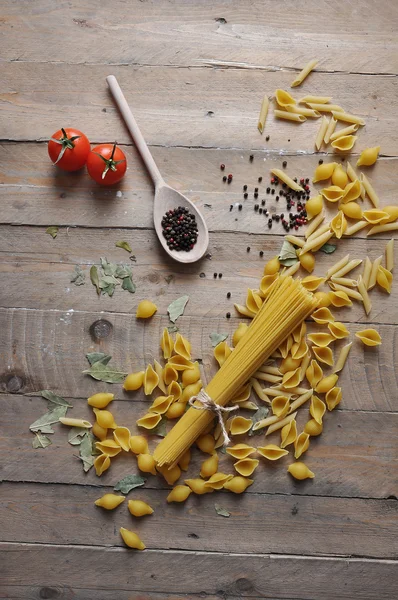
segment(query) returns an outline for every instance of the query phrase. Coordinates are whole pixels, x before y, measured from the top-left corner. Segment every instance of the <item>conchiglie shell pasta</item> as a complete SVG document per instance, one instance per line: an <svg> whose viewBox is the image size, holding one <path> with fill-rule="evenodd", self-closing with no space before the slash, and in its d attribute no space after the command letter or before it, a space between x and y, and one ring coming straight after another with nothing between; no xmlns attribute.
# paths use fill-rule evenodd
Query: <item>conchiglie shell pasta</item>
<svg viewBox="0 0 398 600"><path fill-rule="evenodd" d="M126 427L118 427L113 430L113 435L115 442L117 442L122 449L127 452L130 450L130 436L131 438L130 430Z"/></svg>
<svg viewBox="0 0 398 600"><path fill-rule="evenodd" d="M297 431L296 420L294 419L284 426L281 431L281 442L280 446L283 450L287 446L291 444L296 440L297 436Z"/></svg>
<svg viewBox="0 0 398 600"><path fill-rule="evenodd" d="M196 440L196 444L198 447L202 452L212 454L214 450L215 440L213 436L209 434L203 434Z"/></svg>
<svg viewBox="0 0 398 600"><path fill-rule="evenodd" d="M342 189L338 186L333 185L328 187L321 190L321 193L324 198L330 202L338 202L342 198L344 194L344 190Z"/></svg>
<svg viewBox="0 0 398 600"><path fill-rule="evenodd" d="M181 475L181 471L180 466L176 465L169 469L167 465L166 465L162 467L157 467L157 469L162 475L166 481L169 485L174 485L174 483L178 480Z"/></svg>
<svg viewBox="0 0 398 600"><path fill-rule="evenodd" d="M331 302L331 300L328 293L326 292L322 292L317 291L319 292L315 292L314 297L317 300L318 304L318 308L321 308L330 306Z"/></svg>
<svg viewBox="0 0 398 600"><path fill-rule="evenodd" d="M369 328L355 333L355 336L362 341L362 343L368 346L376 346L381 344L381 337L379 333L375 329Z"/></svg>
<svg viewBox="0 0 398 600"><path fill-rule="evenodd" d="M351 135L347 135L336 139L331 143L332 146L335 150L343 152L351 150L354 146L356 142L357 138L357 136Z"/></svg>
<svg viewBox="0 0 398 600"><path fill-rule="evenodd" d="M193 369L188 369L182 372L182 384L185 386L192 385L190 384L195 384L200 378L200 367L198 362L196 361L193 365Z"/></svg>
<svg viewBox="0 0 398 600"><path fill-rule="evenodd" d="M148 300L143 300L138 304L136 313L136 317L139 318L145 319L149 318L154 315L157 310L157 305L152 302Z"/></svg>
<svg viewBox="0 0 398 600"><path fill-rule="evenodd" d="M106 439L108 430L109 429L101 427L96 421L93 425L92 430L93 435L97 438L102 441Z"/></svg>
<svg viewBox="0 0 398 600"><path fill-rule="evenodd" d="M329 366L333 366L334 363L333 354L332 350L328 347L320 347L314 346L313 345L312 350L317 360Z"/></svg>
<svg viewBox="0 0 398 600"><path fill-rule="evenodd" d="M325 278L321 277L313 276L310 275L302 279L301 283L306 289L310 291L314 291L321 285L325 282Z"/></svg>
<svg viewBox="0 0 398 600"><path fill-rule="evenodd" d="M332 220L330 223L330 227L331 229L334 233L336 237L336 238L340 239L346 230L347 228L347 222L345 218L344 214L340 209L337 214Z"/></svg>
<svg viewBox="0 0 398 600"><path fill-rule="evenodd" d="M194 367L194 363L179 355L174 355L169 359L168 364L169 365L177 371L183 371L187 369L193 369Z"/></svg>
<svg viewBox="0 0 398 600"><path fill-rule="evenodd" d="M347 204L342 204L341 206L341 210L344 214L346 216L349 218L354 219L362 219L363 214L362 211L361 207L355 202L350 202Z"/></svg>
<svg viewBox="0 0 398 600"><path fill-rule="evenodd" d="M175 342L174 347L174 352L179 355L189 360L191 359L191 346L190 342L179 333L177 333Z"/></svg>
<svg viewBox="0 0 398 600"><path fill-rule="evenodd" d="M290 402L288 397L282 395L274 398L271 405L273 414L281 418L282 418L288 414Z"/></svg>
<svg viewBox="0 0 398 600"><path fill-rule="evenodd" d="M168 385L167 392L168 396L172 396L174 401L176 401L180 400L182 393L182 389L180 385L177 381L173 381ZM182 372L184 373L188 373L191 371L189 370ZM191 386L186 386L189 387Z"/></svg>
<svg viewBox="0 0 398 600"><path fill-rule="evenodd" d="M235 476L224 484L224 488L234 493L239 494L244 492L253 482L253 480L240 476Z"/></svg>
<svg viewBox="0 0 398 600"><path fill-rule="evenodd" d="M163 374L163 369L159 362L156 360L154 360L154 369L157 374L159 379L158 383L158 387L163 393L164 395L166 392L166 385L164 381Z"/></svg>
<svg viewBox="0 0 398 600"><path fill-rule="evenodd" d="M233 477L233 475L232 475L219 472L211 476L205 483L205 488L211 490L221 490L226 482L230 481Z"/></svg>
<svg viewBox="0 0 398 600"><path fill-rule="evenodd" d="M295 451L294 455L296 460L297 459L301 457L300 456L308 450L309 446L309 441L310 437L308 433L302 432L296 439L294 443Z"/></svg>
<svg viewBox="0 0 398 600"><path fill-rule="evenodd" d="M290 371L293 371L299 367L301 362L301 359L295 359L290 356L288 356L284 359L283 359L280 365L279 369L282 374L284 374Z"/></svg>
<svg viewBox="0 0 398 600"><path fill-rule="evenodd" d="M317 436L321 434L323 430L323 424L318 422L314 420L316 419L311 419L306 423L304 428L304 432L309 434L311 436Z"/></svg>
<svg viewBox="0 0 398 600"><path fill-rule="evenodd" d="M201 477L206 478L210 477L216 473L218 469L219 458L216 452L213 453L213 454L202 463L200 473Z"/></svg>
<svg viewBox="0 0 398 600"><path fill-rule="evenodd" d="M288 454L288 451L274 444L270 444L265 446L257 448L257 452L262 456L268 460L274 461L278 460L284 456Z"/></svg>
<svg viewBox="0 0 398 600"><path fill-rule="evenodd" d="M214 356L220 367L222 366L232 351L231 349L226 342L227 341L223 341L218 344L214 349Z"/></svg>
<svg viewBox="0 0 398 600"><path fill-rule="evenodd" d="M231 402L237 403L239 404L248 400L249 400L251 393L252 385L249 381L249 383L241 387L232 398Z"/></svg>
<svg viewBox="0 0 398 600"><path fill-rule="evenodd" d="M291 349L292 357L295 359L299 359L301 360L307 354L308 350L308 348L305 337L304 337L300 340L301 341L294 344L293 345Z"/></svg>
<svg viewBox="0 0 398 600"><path fill-rule="evenodd" d="M325 347L329 345L335 339L333 335L326 333L322 333L319 332L311 334L308 335L308 339L314 344L321 347Z"/></svg>
<svg viewBox="0 0 398 600"><path fill-rule="evenodd" d="M95 413L97 422L99 426L105 429L108 428L112 428L112 429L116 428L116 423L115 423L113 415L110 411L93 408L93 412Z"/></svg>
<svg viewBox="0 0 398 600"><path fill-rule="evenodd" d="M152 456L148 453L144 454L139 454L137 457L137 465L140 471L152 474L152 475L156 475L156 465L155 461Z"/></svg>
<svg viewBox="0 0 398 600"><path fill-rule="evenodd" d="M252 454L256 452L256 449L253 447L243 443L242 443L226 448L226 453L230 455L239 460L241 460L248 457Z"/></svg>
<svg viewBox="0 0 398 600"><path fill-rule="evenodd" d="M162 335L160 344L163 354L164 359L166 359L166 360L170 358L173 352L174 347L174 343L167 328L164 328Z"/></svg>
<svg viewBox="0 0 398 600"><path fill-rule="evenodd" d="M238 461L234 463L234 467L237 472L241 475L245 477L249 477L254 471L257 467L260 461L256 459L246 458Z"/></svg>
<svg viewBox="0 0 398 600"><path fill-rule="evenodd" d="M328 294L332 305L336 307L351 306L352 302L346 293L342 291L330 291Z"/></svg>
<svg viewBox="0 0 398 600"><path fill-rule="evenodd" d="M313 253L309 251L299 256L299 262L303 269L304 269L311 274L314 269L315 265L315 257Z"/></svg>
<svg viewBox="0 0 398 600"><path fill-rule="evenodd" d="M307 330L305 321L304 321L293 331L292 335L293 335L294 342L300 342L301 340L305 335Z"/></svg>
<svg viewBox="0 0 398 600"><path fill-rule="evenodd" d="M316 169L314 174L313 183L329 179L332 176L333 172L337 165L337 163L333 162L331 163L324 163L320 165L318 165Z"/></svg>
<svg viewBox="0 0 398 600"><path fill-rule="evenodd" d="M259 294L254 290L250 289L248 289L246 300L246 306L248 310L255 314L258 312L261 307L262 306L263 300Z"/></svg>
<svg viewBox="0 0 398 600"><path fill-rule="evenodd" d="M141 517L147 515L153 514L154 511L152 507L146 503L140 500L128 500L128 509L131 514L136 517Z"/></svg>
<svg viewBox="0 0 398 600"><path fill-rule="evenodd" d="M191 460L191 451L189 448L182 456L179 461L178 465L182 471L187 471Z"/></svg>
<svg viewBox="0 0 398 600"><path fill-rule="evenodd" d="M152 365L148 365L144 375L144 391L145 395L150 395L154 390L157 386L159 382L159 377L158 375L153 368Z"/></svg>
<svg viewBox="0 0 398 600"><path fill-rule="evenodd" d="M355 178L355 180L345 186L342 201L343 204L346 204L358 199L361 194L361 185L359 180Z"/></svg>
<svg viewBox="0 0 398 600"><path fill-rule="evenodd" d="M311 387L311 388L315 389L316 386L323 377L323 371L321 367L319 365L316 360L312 360L309 367L307 368L306 373L306 377Z"/></svg>
<svg viewBox="0 0 398 600"><path fill-rule="evenodd" d="M363 218L370 223L375 225L378 224L383 224L389 221L390 215L386 211L376 208L370 209L363 212Z"/></svg>
<svg viewBox="0 0 398 600"><path fill-rule="evenodd" d="M181 402L186 404L190 399L191 398L197 396L197 395L202 388L203 387L201 379L195 383L189 385L183 390L180 401Z"/></svg>
<svg viewBox="0 0 398 600"><path fill-rule="evenodd" d="M377 284L389 294L391 293L391 289L393 278L393 276L391 272L386 269L381 265L379 265L378 268L377 272L376 277Z"/></svg>
<svg viewBox="0 0 398 600"><path fill-rule="evenodd" d="M318 424L322 424L323 417L325 413L326 409L326 407L322 400L321 400L315 395L314 394L311 398L310 408L309 410L310 414L313 418Z"/></svg>
<svg viewBox="0 0 398 600"><path fill-rule="evenodd" d="M360 156L356 164L356 166L369 166L373 165L376 161L378 157L380 149L380 146L376 146L378 147L367 148L361 152Z"/></svg>
<svg viewBox="0 0 398 600"><path fill-rule="evenodd" d="M339 186L341 188L345 188L348 182L348 177L346 172L339 163L334 170L332 174L331 180L333 185Z"/></svg>
<svg viewBox="0 0 398 600"><path fill-rule="evenodd" d="M286 91L281 89L277 89L275 92L275 98L278 105L284 108L288 107L290 105L295 105L296 103L295 99Z"/></svg>
<svg viewBox="0 0 398 600"><path fill-rule="evenodd" d="M148 445L146 438L142 436L131 436L129 442L130 449L133 453L137 455L140 454L146 454L149 452Z"/></svg>
<svg viewBox="0 0 398 600"><path fill-rule="evenodd" d="M119 506L125 499L125 497L114 494L108 493L103 496L95 501L94 504L107 510L112 510Z"/></svg>
<svg viewBox="0 0 398 600"><path fill-rule="evenodd" d="M239 342L245 334L248 328L248 325L244 323L239 323L238 327L235 331L233 335L232 340L233 347L236 347Z"/></svg>
<svg viewBox="0 0 398 600"><path fill-rule="evenodd" d="M304 480L308 478L313 478L315 477L314 473L303 463L298 461L288 466L288 471L295 479L300 480Z"/></svg>
<svg viewBox="0 0 398 600"><path fill-rule="evenodd" d="M202 479L196 478L193 479L189 479L185 480L185 484L191 489L194 494L201 495L208 493L210 493L214 491L214 489L209 486L206 487L206 483L207 482Z"/></svg>
<svg viewBox="0 0 398 600"><path fill-rule="evenodd" d="M328 410L331 411L341 402L342 396L342 391L341 387L334 387L328 391L325 396L325 400Z"/></svg>
<svg viewBox="0 0 398 600"><path fill-rule="evenodd" d="M174 401L174 399L173 395L169 395L167 396L160 396L155 399L151 406L149 410L154 413L161 415L167 412L167 411L171 405Z"/></svg>
<svg viewBox="0 0 398 600"><path fill-rule="evenodd" d="M312 313L311 317L316 323L321 324L326 324L335 321L335 318L331 312L327 307L321 307L323 308L319 308Z"/></svg>
<svg viewBox="0 0 398 600"><path fill-rule="evenodd" d="M141 388L143 384L145 372L143 371L139 371L141 372L132 373L128 375L124 381L123 386L124 390L129 391L135 391Z"/></svg>
<svg viewBox="0 0 398 600"><path fill-rule="evenodd" d="M268 294L275 281L278 279L279 275L276 273L277 274L268 275L264 275L261 280L260 285L260 291L261 295L265 298Z"/></svg>
<svg viewBox="0 0 398 600"><path fill-rule="evenodd" d="M272 275L277 274L280 268L280 264L279 260L277 256L275 256L275 257L267 262L264 268L263 274L266 275Z"/></svg>
<svg viewBox="0 0 398 600"><path fill-rule="evenodd" d="M290 371L284 374L282 381L282 386L287 389L293 388L298 386L301 380L301 377L300 368L298 368L294 371Z"/></svg>
<svg viewBox="0 0 398 600"><path fill-rule="evenodd" d="M176 502L180 503L186 501L189 496L193 492L188 486L184 485L177 485L171 490L166 499L168 503Z"/></svg>
<svg viewBox="0 0 398 600"><path fill-rule="evenodd" d="M114 394L112 393L98 393L94 395L90 397L89 397L87 401L89 405L96 408L103 409L114 399Z"/></svg>
<svg viewBox="0 0 398 600"><path fill-rule="evenodd" d="M315 389L317 393L326 393L334 387L338 379L338 375L336 374L332 374L322 379L318 384Z"/></svg>
<svg viewBox="0 0 398 600"><path fill-rule="evenodd" d="M328 328L331 334L337 339L342 339L349 336L349 332L345 325L344 324L340 322L335 321L328 324Z"/></svg>
<svg viewBox="0 0 398 600"><path fill-rule="evenodd" d="M176 382L178 379L178 373L174 367L167 363L164 368L163 371L163 379L166 385L168 386L174 381Z"/></svg>
<svg viewBox="0 0 398 600"><path fill-rule="evenodd" d="M165 414L166 419L177 419L181 417L184 414L186 405L185 403L177 401L173 403Z"/></svg>
<svg viewBox="0 0 398 600"><path fill-rule="evenodd" d="M252 426L252 420L240 416L236 416L232 418L231 424L230 431L232 435L241 435L249 431Z"/></svg>
<svg viewBox="0 0 398 600"><path fill-rule="evenodd" d="M307 214L307 219L310 220L319 214L320 214L323 208L323 200L322 195L317 195L307 200L305 207Z"/></svg>
<svg viewBox="0 0 398 600"><path fill-rule="evenodd" d="M387 223L391 223L398 219L398 205L390 205L383 207L383 211L387 213L389 216L388 220L384 222Z"/></svg>
<svg viewBox="0 0 398 600"><path fill-rule="evenodd" d="M135 532L128 530L122 527L119 531L124 542L127 546L134 549L143 550L147 547L146 546Z"/></svg>
<svg viewBox="0 0 398 600"><path fill-rule="evenodd" d="M159 423L161 419L162 418L160 414L151 413L147 413L147 414L140 418L136 422L139 427L142 427L148 430L154 429Z"/></svg>
<svg viewBox="0 0 398 600"><path fill-rule="evenodd" d="M102 455L97 456L94 461L94 466L96 473L97 476L101 476L103 472L104 472L108 469L109 469L111 463L110 458L109 456L105 454L100 454Z"/></svg>

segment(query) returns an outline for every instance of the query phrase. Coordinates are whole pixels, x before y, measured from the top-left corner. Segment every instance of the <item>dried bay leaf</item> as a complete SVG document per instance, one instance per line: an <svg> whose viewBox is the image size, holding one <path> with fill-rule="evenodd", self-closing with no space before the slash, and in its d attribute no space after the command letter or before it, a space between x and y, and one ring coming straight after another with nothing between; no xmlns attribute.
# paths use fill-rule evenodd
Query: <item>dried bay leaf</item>
<svg viewBox="0 0 398 600"><path fill-rule="evenodd" d="M285 266L289 267L295 264L299 260L296 253L296 249L294 245L289 242L290 241L285 240L282 245L282 247L278 258L280 263Z"/></svg>
<svg viewBox="0 0 398 600"><path fill-rule="evenodd" d="M132 249L128 242L123 240L120 240L115 243L115 246L123 249L130 253L132 253Z"/></svg>
<svg viewBox="0 0 398 600"><path fill-rule="evenodd" d="M108 262L108 260L104 257L100 257L100 262L105 276L112 276L116 273L117 265L114 263Z"/></svg>
<svg viewBox="0 0 398 600"><path fill-rule="evenodd" d="M253 431L253 426L259 421L267 417L269 413L269 409L265 407L260 407L251 417L252 422L252 426L248 434L250 436L258 435L264 432L260 429L255 431Z"/></svg>
<svg viewBox="0 0 398 600"><path fill-rule="evenodd" d="M97 380L109 383L122 383L127 375L127 372L123 372L108 364L110 359L106 354L105 358L91 364L90 369L83 370L83 374L88 374L93 378Z"/></svg>
<svg viewBox="0 0 398 600"><path fill-rule="evenodd" d="M155 428L151 429L150 432L151 435L156 435L160 437L165 437L167 433L167 424L166 419L162 419Z"/></svg>
<svg viewBox="0 0 398 600"><path fill-rule="evenodd" d="M35 437L33 441L32 442L32 447L36 449L41 448L45 448L52 444L51 440L45 435L43 435L39 433L35 433Z"/></svg>
<svg viewBox="0 0 398 600"><path fill-rule="evenodd" d="M90 279L92 283L96 288L97 294L100 295L101 291L99 285L99 274L97 266L93 265L90 269Z"/></svg>
<svg viewBox="0 0 398 600"><path fill-rule="evenodd" d="M30 425L29 429L34 432L49 433L53 433L53 429L49 426L59 421L59 418L65 416L67 411L67 406L57 406L51 410L50 410Z"/></svg>
<svg viewBox="0 0 398 600"><path fill-rule="evenodd" d="M69 432L68 435L68 442L72 445L80 445L82 441L83 436L87 433L87 428L72 427Z"/></svg>
<svg viewBox="0 0 398 600"><path fill-rule="evenodd" d="M189 295L185 295L175 300L168 306L167 310L171 323L175 323L178 318L183 315L186 305L189 299Z"/></svg>
<svg viewBox="0 0 398 600"><path fill-rule="evenodd" d="M337 246L333 244L325 243L319 250L327 254L331 254L336 250Z"/></svg>
<svg viewBox="0 0 398 600"><path fill-rule="evenodd" d="M51 226L46 229L45 233L51 235L51 236L54 240L57 236L59 228L56 226Z"/></svg>
<svg viewBox="0 0 398 600"><path fill-rule="evenodd" d="M85 283L85 275L80 266L79 265L75 265L74 270L74 272L71 277L70 282L75 284L77 286L84 285Z"/></svg>
<svg viewBox="0 0 398 600"><path fill-rule="evenodd" d="M179 328L175 325L170 325L172 326L168 326L167 329L169 332L170 333L175 333L179 331Z"/></svg>
<svg viewBox="0 0 398 600"><path fill-rule="evenodd" d="M71 409L72 405L70 403L63 398L59 396L48 390L43 390L39 392L43 398L44 398L50 402L50 403L61 406L64 406ZM49 408L51 408L51 405L49 404Z"/></svg>
<svg viewBox="0 0 398 600"><path fill-rule="evenodd" d="M215 504L215 510L218 515L225 517L230 517L230 514L228 510L217 504Z"/></svg>
<svg viewBox="0 0 398 600"><path fill-rule="evenodd" d="M131 293L135 293L136 289L136 287L133 281L131 276L130 276L123 278L122 287L123 290L126 290L130 292Z"/></svg>
<svg viewBox="0 0 398 600"><path fill-rule="evenodd" d="M129 493L133 489L141 486L145 484L146 480L145 478L139 475L134 474L132 475L128 475L119 481L114 487L114 491L120 491L124 495Z"/></svg>
<svg viewBox="0 0 398 600"><path fill-rule="evenodd" d="M215 347L221 342L226 340L228 336L228 334L214 332L209 335L210 338L212 343L212 346Z"/></svg>
<svg viewBox="0 0 398 600"><path fill-rule="evenodd" d="M111 355L108 355L104 353L98 352L94 352L90 353L87 353L86 356L91 366L92 365L96 362L97 362L101 361L104 365L108 364L112 357Z"/></svg>
<svg viewBox="0 0 398 600"><path fill-rule="evenodd" d="M84 472L88 472L92 467L94 463L93 449L94 437L91 432L86 431L81 440L79 452L79 458L82 459Z"/></svg>
<svg viewBox="0 0 398 600"><path fill-rule="evenodd" d="M119 264L116 268L114 275L116 278L123 279L132 276L132 271L130 266L128 265Z"/></svg>

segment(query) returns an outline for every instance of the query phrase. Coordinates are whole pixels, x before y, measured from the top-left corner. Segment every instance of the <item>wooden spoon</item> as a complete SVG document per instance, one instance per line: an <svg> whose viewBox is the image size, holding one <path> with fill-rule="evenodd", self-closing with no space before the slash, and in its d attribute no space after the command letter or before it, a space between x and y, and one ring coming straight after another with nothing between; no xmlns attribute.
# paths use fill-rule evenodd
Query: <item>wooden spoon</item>
<svg viewBox="0 0 398 600"><path fill-rule="evenodd" d="M111 92L121 114L137 147L155 186L154 209L154 224L157 235L165 251L175 260L182 263L192 263L202 258L207 249L209 241L208 228L202 215L193 203L185 196L165 183L138 126L119 85L115 77L110 74L106 79ZM162 233L161 221L167 211L179 206L186 208L195 215L198 229L198 237L195 246L189 252L170 250Z"/></svg>

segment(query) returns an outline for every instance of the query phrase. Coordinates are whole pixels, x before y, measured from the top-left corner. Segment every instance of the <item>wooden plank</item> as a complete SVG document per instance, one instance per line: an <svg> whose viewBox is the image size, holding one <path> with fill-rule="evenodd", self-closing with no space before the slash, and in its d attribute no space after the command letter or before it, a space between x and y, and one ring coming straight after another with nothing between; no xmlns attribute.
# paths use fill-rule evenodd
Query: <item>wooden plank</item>
<svg viewBox="0 0 398 600"><path fill-rule="evenodd" d="M100 388L114 392L117 398L129 397L119 385L101 384L81 373L88 365L85 357L86 352L103 351L113 356L112 362L126 372L141 370L155 358L160 359L159 341L162 329L169 324L168 318L156 316L149 321L141 322L127 314L62 311L0 310L1 344L3 348L3 367L0 373L1 390L28 394L43 389L50 389L66 397L88 397ZM385 411L396 411L397 372L395 366L395 349L397 345L398 328L387 325L377 325L384 343L378 348L368 348L354 338L353 334L365 326L351 324L349 328L354 342L346 367L339 376L344 395L342 406L350 410ZM193 357L203 362L203 380L208 382L217 370L209 336L213 331L231 333L239 323L237 319L225 320L213 319L210 314L206 319L191 317L181 317L178 321L181 333L191 340ZM334 343L337 355L341 346L347 343L347 339ZM143 401L143 395L137 395Z"/></svg>
<svg viewBox="0 0 398 600"><path fill-rule="evenodd" d="M85 589L84 582L73 590L73 600L114 600L116 592L118 600L197 600L197 595L182 595L167 592L153 593L148 594L144 593L118 589L112 590L101 590ZM65 586L25 586L13 585L7 588L7 600L27 600L41 600L47 597L56 597L60 594L68 594L72 590ZM206 594L201 596L207 600L219 600L219 596ZM228 596L228 600L240 600L241 596ZM251 600L260 600L259 596L251 596ZM275 598L273 600L280 600Z"/></svg>
<svg viewBox="0 0 398 600"><path fill-rule="evenodd" d="M46 144L6 143L0 145L0 197L2 204L1 223L36 225L78 225L88 227L119 227L152 228L153 187L134 148L125 147L130 167L122 184L108 188L96 185L85 172L69 174L54 168L48 159ZM269 233L267 218L254 212L254 186L259 188L258 202L264 199L269 212L288 213L285 199L275 200L277 194L267 194L270 170L275 167L282 168L282 160L287 160L287 172L292 176L312 178L320 155L279 155L279 140L275 138L274 150L253 152L254 162L249 162L249 153L238 150L186 149L152 147L153 152L167 182L188 196L202 210L211 231L241 231L253 233ZM381 206L396 204L396 159L379 159L376 166L370 169L372 184L380 196ZM230 185L222 182L221 162L226 165L226 171L235 177ZM311 186L310 194L314 195L329 183L321 182ZM273 222L271 233L286 233L280 223ZM327 205L326 210L329 219L336 214L336 205ZM248 185L248 200L243 200L243 184ZM363 204L364 210L372 206L367 199ZM243 203L242 211L238 210L237 203ZM263 176L263 181L258 183L258 176ZM367 236L362 230L357 236ZM235 207L230 211L231 203ZM355 165L356 159L350 161Z"/></svg>
<svg viewBox="0 0 398 600"><path fill-rule="evenodd" d="M251 493L289 494L342 497L385 498L398 495L397 467L398 459L397 443L398 413L335 411L324 416L324 433L312 441L304 460L316 475L316 479L298 482L285 472L292 459L290 455L271 465L262 459L255 475L255 482L250 489ZM3 465L3 480L14 481L86 484L96 486L113 486L126 475L137 470L135 458L129 453L123 453L114 459L110 469L99 479L92 470L87 474L83 473L81 462L77 459L78 449L67 444L68 428L58 425L52 439L53 445L44 450L32 450L33 435L29 430L29 425L46 412L46 404L43 399L1 394L0 399L5 433L0 441L0 451L11 458ZM134 422L147 411L149 402L136 401L132 402L113 402L112 409L117 423L129 427L131 431L138 432ZM92 420L93 415L85 401L75 399L69 415ZM280 432L266 438L262 435L245 439L235 438L236 442L245 441L256 446L280 442ZM188 477L197 477L205 457L201 452L194 450ZM233 472L233 459L228 455L221 454L219 468L223 472ZM163 489L168 487L162 478L149 477L147 486ZM299 432L308 418L308 407L303 407L297 415ZM150 446L152 452L160 438L151 435ZM101 384L97 391L104 389Z"/></svg>
<svg viewBox="0 0 398 600"><path fill-rule="evenodd" d="M272 140L270 147L257 130L259 109L264 93L273 94L276 88L289 88L292 72L267 72L242 69L195 69L159 67L114 66L111 71L116 75L148 143L152 145L225 148L262 149L265 145L278 151L294 152L298 150L313 153L319 121L311 119L302 124L281 122L270 115L266 129ZM107 90L105 78L111 72L108 65L78 65L12 62L3 64L3 78L6 83L1 92L2 139L20 141L45 140L63 124L72 123L81 128L92 142L116 140L129 144L131 140ZM305 88L305 94L320 94L330 96L348 112L353 112L365 118L366 127L360 134L355 151L382 143L384 155L396 155L396 120L393 109L396 104L396 77L348 74L317 74ZM65 96L65 89L73 89L73 104ZM300 90L293 95L298 98L303 95Z"/></svg>
<svg viewBox="0 0 398 600"><path fill-rule="evenodd" d="M343 4L331 12L329 2L312 0L306 4L306 10L301 12L291 0L276 4L269 0L252 2L248 4L235 1L189 3L160 1L143 7L139 1L114 1L111 14L106 7L88 0L54 5L45 0L36 3L32 11L28 2L19 3L18 8L9 0L3 2L2 19L3 42L2 55L6 60L47 61L49 56L41 40L46 36L53 61L100 63L197 65L212 59L230 61L247 69L259 64L266 69L290 68L301 69L308 60L315 57L320 59L319 69L371 73L396 73L398 68L395 32L397 21L396 4L388 2L380 3L376 11L371 0L361 0L353 16L350 6ZM24 18L28 10L29 22ZM63 44L58 43L62 36Z"/></svg>
<svg viewBox="0 0 398 600"><path fill-rule="evenodd" d="M89 541L92 546L124 546L118 531L120 527L133 528L144 541L148 548L227 552L233 548L236 553L279 553L314 555L349 555L372 558L398 558L398 514L396 510L396 500L375 500L247 494L240 497L232 494L191 496L184 506L166 503L166 491L141 489L134 490L120 507L111 514L95 506L94 501L110 489L62 485L19 484L3 483L2 488L2 500L8 516L1 530L1 541L12 540L16 542L85 545ZM144 499L154 510L153 516L145 519L133 519L128 512L127 499ZM218 516L214 507L216 502L232 514L228 519ZM302 534L311 523L311 536ZM264 523L264 506L266 506L266 520Z"/></svg>
<svg viewBox="0 0 398 600"><path fill-rule="evenodd" d="M391 560L335 559L266 555L254 555L228 554L172 551L166 552L147 551L138 553L122 548L104 548L19 544L2 544L2 559L3 571L0 578L3 593L11 596L15 585L21 592L21 599L31 598L29 590L38 586L59 588L75 598L83 598L78 591L84 581L84 588L101 594L102 590L143 592L150 594L165 590L172 594L213 594L230 596L288 599L333 600L337 597L343 600L375 600L390 600L395 597L398 591L396 572L397 563ZM105 563L107 567L106 578L103 573Z"/></svg>

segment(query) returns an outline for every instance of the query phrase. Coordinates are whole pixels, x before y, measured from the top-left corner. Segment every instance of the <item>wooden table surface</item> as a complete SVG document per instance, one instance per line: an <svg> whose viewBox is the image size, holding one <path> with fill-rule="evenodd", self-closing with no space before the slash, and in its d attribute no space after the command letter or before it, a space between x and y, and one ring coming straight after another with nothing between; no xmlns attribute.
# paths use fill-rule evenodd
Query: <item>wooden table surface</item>
<svg viewBox="0 0 398 600"><path fill-rule="evenodd" d="M119 385L101 384L82 374L87 351L105 351L126 371L138 370L158 356L159 333L168 322L166 306L184 293L191 296L184 315L177 321L181 331L192 341L194 357L201 360L207 379L215 370L209 333L233 331L240 319L224 317L234 301L243 302L247 287L256 287L264 262L279 251L284 233L279 225L270 232L249 199L241 212L228 206L242 199L242 184L252 185L286 156L289 171L311 177L319 158L312 147L319 121L297 125L267 120L268 143L256 130L262 95L288 87L294 75L310 59L319 58L320 64L297 93L331 95L334 101L367 120L354 151L380 143L383 155L370 173L383 205L397 203L398 50L397 46L398 6L393 0L345 2L273 0L115 0L111 3L92 0L2 0L0 7L1 62L0 243L2 277L0 318L1 460L0 597L9 600L46 599L105 600L257 598L293 600L392 600L398 597L397 368L398 333L397 284L390 296L374 290L372 314L367 319L359 303L338 313L352 333L370 324L380 331L384 344L375 351L355 343L342 377L343 403L327 417L324 434L312 443L306 460L317 476L313 481L295 482L281 465L259 468L254 485L242 497L229 494L191 497L186 505L167 505L167 484L154 477L135 494L155 507L154 515L135 524L124 509L105 514L92 503L137 466L130 456L122 456L100 480L92 470L85 475L64 429L57 425L49 448L34 451L28 425L46 411L45 401L33 393L49 388L74 404L73 414L90 417L85 398L100 390L114 391L116 418L132 427L149 403L141 393L129 397ZM203 211L210 229L210 256L195 265L181 266L170 261L160 249L152 227L152 186L107 90L105 76L116 74L166 181L193 199ZM123 184L109 189L97 187L84 172L70 175L57 170L48 161L46 139L62 125L81 128L93 143L118 140L128 157L129 169ZM76 263L87 273L102 255L115 262L127 262L127 253L114 245L121 238L129 241L138 260L133 266L136 295L117 290L113 298L97 297L90 283L77 287L69 279ZM319 274L344 254L375 258L383 253L388 234L366 238L362 231L319 261ZM149 548L141 553L125 549L118 533L120 525L136 529ZM137 302L148 297L157 302L159 311L148 323L134 320ZM235 176L231 186L221 183L220 162ZM232 512L229 520L215 514L215 501ZM61 227L55 241L44 232L50 224ZM222 279L213 280L213 272L222 272Z"/></svg>

